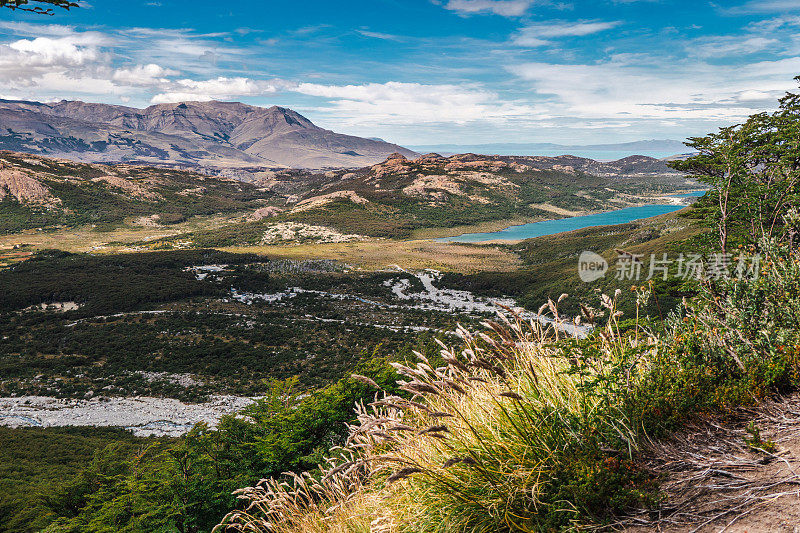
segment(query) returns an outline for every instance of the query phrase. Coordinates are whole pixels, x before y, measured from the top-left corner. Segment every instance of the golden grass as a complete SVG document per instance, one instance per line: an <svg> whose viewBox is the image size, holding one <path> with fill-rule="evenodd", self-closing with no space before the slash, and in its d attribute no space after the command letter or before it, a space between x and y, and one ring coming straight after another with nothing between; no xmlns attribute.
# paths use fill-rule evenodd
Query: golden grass
<svg viewBox="0 0 800 533"><path fill-rule="evenodd" d="M84 252L97 251L107 253L115 253L126 250L130 244L140 242L175 236L203 229L210 229L230 223L234 215L226 216L219 215L208 217L195 217L185 222L168 226L150 227L127 224L111 231L98 231L90 226L84 226L76 228L65 228L52 231L27 230L16 234L0 235L0 248L17 244L28 244L35 250L50 249L57 249L70 252Z"/></svg>
<svg viewBox="0 0 800 533"><path fill-rule="evenodd" d="M415 351L417 363L392 364L404 380L398 384L410 397L385 394L368 406L356 406L358 422L351 426L345 454L323 466L318 477L308 474L293 477L291 481L268 480L239 492L248 510L231 512L218 531L297 533L380 531L385 533L421 531L448 533L452 531L539 531L547 480L563 461L571 460L565 449L580 450L589 428L611 434L632 446L636 439L619 411L609 410L602 397L585 394L584 380L602 377L609 371L600 364L574 362L562 355L558 347L559 329L532 320L501 323L486 322L489 333L474 334L459 326L457 332L464 342L456 348L442 345L441 357L446 366L435 368L425 356ZM617 296L603 296L603 304L612 318L599 348L610 355L620 342L638 342L618 339ZM555 319L560 321L556 302L546 304ZM641 341L654 350L658 348L651 336ZM584 367L581 372L567 372L575 363ZM358 380L374 385L368 377L352 376ZM587 308L587 317L592 323L596 314Z"/></svg>
<svg viewBox="0 0 800 533"><path fill-rule="evenodd" d="M453 271L466 273L481 271L514 271L522 265L517 255L493 246L479 246L421 240L401 241L375 240L347 243L284 245L269 245L246 247L225 247L219 249L230 252L262 254L271 258L294 259L329 259L338 260L363 269L380 269L395 265L411 270L430 268L446 271Z"/></svg>

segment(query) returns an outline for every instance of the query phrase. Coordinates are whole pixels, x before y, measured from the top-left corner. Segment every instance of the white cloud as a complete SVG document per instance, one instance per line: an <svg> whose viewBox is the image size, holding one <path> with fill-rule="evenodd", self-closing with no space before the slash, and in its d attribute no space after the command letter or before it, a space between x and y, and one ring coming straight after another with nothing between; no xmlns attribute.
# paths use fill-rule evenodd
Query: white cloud
<svg viewBox="0 0 800 533"><path fill-rule="evenodd" d="M138 65L128 68L117 69L112 76L112 80L123 85L134 86L151 86L170 82L165 76L174 76L180 73L174 70L164 68L156 64Z"/></svg>
<svg viewBox="0 0 800 533"><path fill-rule="evenodd" d="M766 106L774 106L775 99L794 86L792 78L800 69L800 57L774 61L767 61L742 65L714 65L686 62L659 69L628 58L592 64L566 64L528 63L509 66L508 71L531 83L531 88L538 96L550 98L553 111L568 117L594 119L698 119L715 121L719 123L739 120Z"/></svg>
<svg viewBox="0 0 800 533"><path fill-rule="evenodd" d="M526 27L525 30L529 30L534 31L543 37L548 38L571 36L584 36L608 30L621 25L620 21L608 22L595 21L581 22L568 22L551 21Z"/></svg>
<svg viewBox="0 0 800 533"><path fill-rule="evenodd" d="M389 82L380 84L374 83L359 85L327 85L308 83L300 83L293 90L303 94L332 100L333 106L318 109L349 125L383 125L388 124L403 125L449 123L462 124L478 121L501 122L522 118L543 117L542 110L530 105L502 101L496 93L472 86L468 87L453 85L427 85L415 83Z"/></svg>
<svg viewBox="0 0 800 533"><path fill-rule="evenodd" d="M252 51L222 43L218 38L228 34L201 34L185 29L133 28L115 29L115 35L119 42L119 46L132 61L139 64L155 63L164 67L187 72L191 72L198 76L207 77L217 74L219 66L223 68L227 63L244 61Z"/></svg>
<svg viewBox="0 0 800 533"><path fill-rule="evenodd" d="M109 56L100 47L110 41L105 35L92 32L56 37L38 37L34 39L21 39L0 45L0 84L10 90L16 90L48 87L57 90L60 83L71 90L75 85L72 80L86 79L85 85L77 84L85 94L96 86L98 94L106 91L108 85L97 81L107 77Z"/></svg>
<svg viewBox="0 0 800 533"><path fill-rule="evenodd" d="M31 39L20 39L0 45L0 83L6 87L39 99L49 96L58 98L71 97L76 94L89 95L123 94L131 92L135 88L161 85L169 82L165 77L179 74L177 70L168 69L152 63L113 69L114 58L113 51L119 41L111 35L97 32L77 32L66 26L43 26L45 35ZM5 24L8 28L25 34L31 29L24 25Z"/></svg>
<svg viewBox="0 0 800 533"><path fill-rule="evenodd" d="M752 0L740 6L729 7L724 10L732 14L768 12L779 12L800 11L800 3L796 0Z"/></svg>
<svg viewBox="0 0 800 533"><path fill-rule="evenodd" d="M518 17L523 15L534 2L531 0L449 0L444 7L449 10L455 11L462 14L467 14L490 13L507 17Z"/></svg>
<svg viewBox="0 0 800 533"><path fill-rule="evenodd" d="M215 100L215 97L208 95L189 92L184 92L172 91L174 92L161 93L154 96L149 103L153 104L174 103L180 102L201 101L208 101Z"/></svg>
<svg viewBox="0 0 800 533"><path fill-rule="evenodd" d="M18 39L0 44L0 84L7 89L36 99L70 97L75 94L116 95L138 94L141 99L143 89L156 88L161 92L153 100L208 99L265 94L276 89L265 82L255 81L245 77L220 77L201 80L190 79L187 74L195 78L214 68L214 62L237 56L236 52L222 46L212 49L213 43L208 35L195 35L185 30L131 29L119 29L110 34L92 31L79 32L68 26L27 24L0 22L1 28L22 36L39 33L39 37ZM131 64L119 66L117 50L123 50L127 59ZM170 78L179 75L184 65L191 67L183 80L174 81ZM214 61L208 62L209 54L213 54ZM159 62L158 58L165 58L166 63Z"/></svg>
<svg viewBox="0 0 800 533"><path fill-rule="evenodd" d="M273 93L277 90L273 83L241 77L231 78L219 77L211 80L198 80L184 79L176 81L168 91L156 95L151 99L151 103L165 103L196 100L197 101L205 101L217 99L227 99L244 96L255 96Z"/></svg>
<svg viewBox="0 0 800 533"><path fill-rule="evenodd" d="M15 58L22 64L33 66L77 66L98 60L100 56L98 46L104 41L101 37L91 34L86 34L79 36L71 36L58 38L40 37L31 40L21 39L5 46L18 53Z"/></svg>
<svg viewBox="0 0 800 533"><path fill-rule="evenodd" d="M708 58L738 56L752 54L762 51L779 42L777 39L757 36L744 37L738 36L726 36L722 37L705 38L695 41L689 46L689 53L699 57Z"/></svg>
<svg viewBox="0 0 800 533"><path fill-rule="evenodd" d="M73 94L95 95L100 94L117 94L124 91L106 77L88 75L74 76L59 72L50 72L43 75L40 79L36 80L36 87L40 91L56 94L62 98L66 95Z"/></svg>
<svg viewBox="0 0 800 533"><path fill-rule="evenodd" d="M781 29L789 29L800 26L800 16L785 15L764 20L756 21L749 24L748 23L747 30L754 33L769 33Z"/></svg>
<svg viewBox="0 0 800 533"><path fill-rule="evenodd" d="M383 40L397 41L401 41L404 39L397 35L390 34L365 30L356 30L359 34L365 37L373 38Z"/></svg>
<svg viewBox="0 0 800 533"><path fill-rule="evenodd" d="M575 36L585 36L609 30L618 26L622 23L618 21L609 22L595 21L579 21L575 22L559 21L548 21L527 26L519 30L512 38L512 43L519 46L532 47L537 47L546 45L551 42L547 39Z"/></svg>
<svg viewBox="0 0 800 533"><path fill-rule="evenodd" d="M16 36L20 37L24 36L37 37L47 36L54 37L59 37L75 35L75 30L72 26L53 24L35 24L26 22L14 21L0 21L0 29L4 30L8 30Z"/></svg>

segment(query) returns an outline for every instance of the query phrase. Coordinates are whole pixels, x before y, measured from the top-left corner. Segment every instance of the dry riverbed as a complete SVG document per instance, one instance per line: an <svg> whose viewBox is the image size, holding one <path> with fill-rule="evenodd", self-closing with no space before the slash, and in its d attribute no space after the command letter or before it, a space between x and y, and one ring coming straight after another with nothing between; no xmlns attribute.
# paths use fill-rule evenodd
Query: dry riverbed
<svg viewBox="0 0 800 533"><path fill-rule="evenodd" d="M231 396L214 396L207 403L189 404L168 398L138 397L124 398L120 397L74 400L40 396L0 397L0 424L12 427L48 427L71 426L121 427L132 431L136 436L169 436L176 437L186 433L197 423L204 422L212 426L216 425L222 416L236 413L254 401L250 398Z"/></svg>

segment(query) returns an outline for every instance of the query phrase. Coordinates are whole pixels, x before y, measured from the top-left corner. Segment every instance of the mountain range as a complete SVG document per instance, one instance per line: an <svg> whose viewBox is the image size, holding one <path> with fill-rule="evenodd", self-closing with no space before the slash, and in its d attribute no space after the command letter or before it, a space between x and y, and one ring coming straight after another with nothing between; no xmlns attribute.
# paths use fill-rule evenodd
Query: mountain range
<svg viewBox="0 0 800 533"><path fill-rule="evenodd" d="M369 139L336 133L319 127L293 110L276 106L265 108L233 102L189 102L154 105L144 109L114 105L67 101L52 103L0 100L0 149L66 158L84 162L122 162L223 169L250 167L273 168L294 168L361 167L381 162L394 152L414 158L415 152L379 139Z"/></svg>
<svg viewBox="0 0 800 533"><path fill-rule="evenodd" d="M447 144L416 146L409 147L420 152L435 152L445 154L455 154L467 152L502 155L529 155L552 156L569 154L593 159L612 160L618 159L634 154L660 158L686 153L690 151L682 141L664 139L662 140L645 140L623 143L586 145L573 145L546 143L499 143L468 145L456 144Z"/></svg>

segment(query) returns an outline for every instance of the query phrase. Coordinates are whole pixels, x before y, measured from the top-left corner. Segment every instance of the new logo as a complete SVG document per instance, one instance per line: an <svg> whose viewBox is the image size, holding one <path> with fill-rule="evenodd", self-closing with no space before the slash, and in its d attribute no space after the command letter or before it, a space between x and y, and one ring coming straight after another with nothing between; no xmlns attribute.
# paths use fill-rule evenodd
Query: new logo
<svg viewBox="0 0 800 533"><path fill-rule="evenodd" d="M582 281L587 283L595 281L603 277L609 268L608 262L601 256L595 252L587 251L583 251L579 258L578 271L579 276Z"/></svg>

